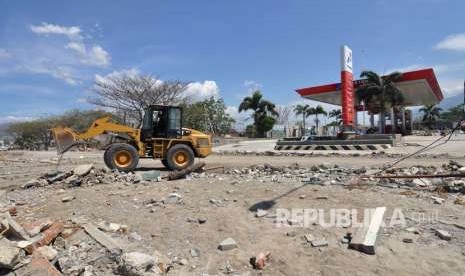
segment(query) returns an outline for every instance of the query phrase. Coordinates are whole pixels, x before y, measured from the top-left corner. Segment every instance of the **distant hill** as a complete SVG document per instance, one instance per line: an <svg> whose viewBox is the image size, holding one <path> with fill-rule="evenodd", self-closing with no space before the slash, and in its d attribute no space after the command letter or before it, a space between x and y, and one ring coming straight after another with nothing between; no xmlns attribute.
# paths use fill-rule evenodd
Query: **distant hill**
<svg viewBox="0 0 465 276"><path fill-rule="evenodd" d="M450 108L458 105L464 103L464 96L461 92L460 94L446 98L445 97L439 105L443 110L446 110Z"/></svg>
<svg viewBox="0 0 465 276"><path fill-rule="evenodd" d="M0 123L0 139L1 141L2 137L8 136L6 132L6 129L8 125L7 123Z"/></svg>

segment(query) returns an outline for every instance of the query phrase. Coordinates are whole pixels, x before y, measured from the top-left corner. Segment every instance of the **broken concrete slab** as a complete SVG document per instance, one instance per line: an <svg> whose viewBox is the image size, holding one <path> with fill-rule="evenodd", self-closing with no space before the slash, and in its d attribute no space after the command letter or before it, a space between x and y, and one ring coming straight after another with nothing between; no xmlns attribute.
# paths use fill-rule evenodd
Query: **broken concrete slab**
<svg viewBox="0 0 465 276"><path fill-rule="evenodd" d="M255 215L258 219L259 218L266 216L268 213L266 210L258 209L257 210Z"/></svg>
<svg viewBox="0 0 465 276"><path fill-rule="evenodd" d="M161 176L161 172L157 170L153 170L149 171L141 172L137 173L143 181L160 181Z"/></svg>
<svg viewBox="0 0 465 276"><path fill-rule="evenodd" d="M326 239L319 239L317 240L313 240L310 242L313 248L314 247L324 247L328 246L328 243Z"/></svg>
<svg viewBox="0 0 465 276"><path fill-rule="evenodd" d="M21 226L13 219L9 213L0 213L0 220L2 221L8 225L8 229L5 233L6 237L20 240L30 240L29 236Z"/></svg>
<svg viewBox="0 0 465 276"><path fill-rule="evenodd" d="M195 258L200 256L200 250L196 248L192 248L191 247L190 252L191 257Z"/></svg>
<svg viewBox="0 0 465 276"><path fill-rule="evenodd" d="M306 241L307 242L309 243L316 239L314 237L312 234L307 234L303 236L305 237L304 238Z"/></svg>
<svg viewBox="0 0 465 276"><path fill-rule="evenodd" d="M228 238L224 240L219 244L218 249L222 251L225 251L237 248L237 244L235 240L231 238Z"/></svg>
<svg viewBox="0 0 465 276"><path fill-rule="evenodd" d="M21 249L19 248L13 243L7 239L2 237L0 237L0 268L6 268L11 269L17 264L18 264L21 258Z"/></svg>
<svg viewBox="0 0 465 276"><path fill-rule="evenodd" d="M450 233L444 230L437 229L435 232L436 235L440 238L444 240L448 240L447 241L451 240L452 237Z"/></svg>
<svg viewBox="0 0 465 276"><path fill-rule="evenodd" d="M82 164L84 165L80 165L73 169L73 173L78 176L82 177L90 173L90 172L94 166L94 164Z"/></svg>
<svg viewBox="0 0 465 276"><path fill-rule="evenodd" d="M62 275L46 258L39 255L35 255L30 263L24 267L16 271L16 275L27 276L60 276Z"/></svg>
<svg viewBox="0 0 465 276"><path fill-rule="evenodd" d="M34 187L44 187L48 185L48 181L44 179L33 179L29 181L22 185L21 186L22 189L28 189Z"/></svg>
<svg viewBox="0 0 465 276"><path fill-rule="evenodd" d="M120 244L93 225L91 224L86 224L84 225L83 225L85 232L89 234L92 238L107 249L110 253L120 255L122 252L122 247Z"/></svg>
<svg viewBox="0 0 465 276"><path fill-rule="evenodd" d="M57 250L50 246L44 246L37 248L35 251L35 253L39 254L46 258L46 259L50 261L54 259L58 254Z"/></svg>
<svg viewBox="0 0 465 276"><path fill-rule="evenodd" d="M51 226L53 222L49 219L41 219L43 220L38 220L31 223L24 224L23 227L23 228L30 237L33 237L37 235L41 232L45 230Z"/></svg>
<svg viewBox="0 0 465 276"><path fill-rule="evenodd" d="M124 275L146 275L145 273L149 272L155 264L155 260L153 256L146 254L138 252L131 252L129 253L124 253L121 257L120 262L118 267L118 271Z"/></svg>
<svg viewBox="0 0 465 276"><path fill-rule="evenodd" d="M380 228L383 221L383 217L387 207L377 207L374 211L370 218L369 225L365 225L361 228L357 228L349 245L349 248L368 254L373 255L375 254L375 245L378 233Z"/></svg>

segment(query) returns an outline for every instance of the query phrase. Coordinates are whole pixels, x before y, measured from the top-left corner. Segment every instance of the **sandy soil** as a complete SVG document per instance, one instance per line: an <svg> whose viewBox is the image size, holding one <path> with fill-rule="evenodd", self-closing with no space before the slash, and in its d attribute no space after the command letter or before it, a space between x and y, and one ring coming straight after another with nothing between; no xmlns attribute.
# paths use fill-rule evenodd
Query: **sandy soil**
<svg viewBox="0 0 465 276"><path fill-rule="evenodd" d="M187 180L169 181L127 185L117 183L67 189L51 186L26 190L14 189L7 195L18 203L18 221L30 221L34 219L47 217L57 220L64 220L73 217L82 217L92 221L105 221L128 225L131 232L136 232L142 237L141 241L133 240L125 243L128 249L149 253L157 250L172 257L188 259L188 265L177 267L167 275L217 275L226 274L225 266L230 265L234 271L231 275L465 275L465 229L457 228L454 224L465 225L465 206L454 204L450 197L443 205L433 204L430 193L417 190L392 189L374 186L365 186L360 189L348 189L341 185L322 186L309 184L304 186L299 179L290 179L274 182L268 177L253 177L224 174L220 172L208 173L205 177ZM306 227L278 227L272 217L256 218L250 208L264 202L273 202L267 212L272 215L277 209L317 208L328 211L333 208L357 209L387 206L386 218L390 218L394 208L400 208L407 219L407 225L384 228L379 235L375 255L368 255L349 249L340 241L348 230L340 227L324 227L320 225L310 225ZM291 157L237 156L212 155L205 160L208 167L220 165L231 168L267 163L282 165L298 163L303 167L325 163L348 167L377 166L394 161L394 159L373 157L317 157L311 158ZM0 154L0 187L11 189L45 172L54 170L57 166L49 161L56 156L51 152L10 152ZM100 152L71 152L64 157L60 169L72 168L78 164L93 163L97 166L103 166ZM248 259L257 253L271 251L271 257L263 271L253 270ZM183 196L181 203L147 207L145 203L151 200L160 200L173 191ZM448 158L409 159L402 165L438 165L448 162ZM314 248L303 239L304 234L312 234L316 239L325 238L329 243L327 247ZM238 248L228 251L221 251L217 249L219 243L230 236L238 243ZM434 233L434 229L443 229L452 234L452 241L440 240ZM142 160L141 169L162 168L158 161ZM421 222L413 221L420 214L434 218ZM200 256L195 258L190 255L191 247L200 250ZM67 203L60 201L66 195L75 195L75 199ZM406 231L407 227L416 227L421 234L413 234ZM206 223L189 222L199 218L206 218ZM413 243L404 243L403 238L413 238Z"/></svg>

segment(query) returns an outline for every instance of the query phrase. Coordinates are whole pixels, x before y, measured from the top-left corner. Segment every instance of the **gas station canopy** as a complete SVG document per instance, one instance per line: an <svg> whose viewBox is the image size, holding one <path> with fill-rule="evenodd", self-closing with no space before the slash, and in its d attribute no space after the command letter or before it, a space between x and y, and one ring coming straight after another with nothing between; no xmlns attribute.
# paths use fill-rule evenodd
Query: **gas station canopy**
<svg viewBox="0 0 465 276"><path fill-rule="evenodd" d="M444 98L433 69L429 68L428 69L416 70L417 71L404 72L401 79L396 82L396 86L401 90L405 98L405 106L417 106L435 104L439 103ZM336 105L341 105L341 83L334 83L325 85L303 88L296 90L302 97L320 102ZM362 79L353 81L354 89L355 90L364 84L365 80Z"/></svg>

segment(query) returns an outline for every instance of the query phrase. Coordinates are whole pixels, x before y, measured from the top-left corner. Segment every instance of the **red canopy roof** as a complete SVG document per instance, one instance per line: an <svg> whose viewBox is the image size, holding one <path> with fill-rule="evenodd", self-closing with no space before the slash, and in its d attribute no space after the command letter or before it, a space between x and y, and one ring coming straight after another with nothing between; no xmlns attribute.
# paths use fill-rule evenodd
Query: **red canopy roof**
<svg viewBox="0 0 465 276"><path fill-rule="evenodd" d="M437 104L444 98L433 69L429 68L428 69L416 70L417 71L404 72L401 79L396 82L396 86L404 93L405 101L406 106L416 106L432 104ZM317 101L337 105L341 105L341 83L334 83L325 85L303 88L296 90L302 97ZM362 79L353 81L354 89L356 89L364 84L365 80Z"/></svg>

